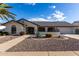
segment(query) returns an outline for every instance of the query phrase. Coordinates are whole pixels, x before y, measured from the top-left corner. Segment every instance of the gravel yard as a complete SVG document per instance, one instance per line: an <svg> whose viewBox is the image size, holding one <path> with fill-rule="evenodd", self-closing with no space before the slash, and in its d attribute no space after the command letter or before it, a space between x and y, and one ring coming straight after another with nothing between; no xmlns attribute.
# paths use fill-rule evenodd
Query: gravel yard
<svg viewBox="0 0 79 59"><path fill-rule="evenodd" d="M28 51L79 51L79 40L65 37L61 38L30 38L26 39L13 47L8 50L10 52L14 51L12 52L16 51L15 52L19 51L17 52Z"/></svg>
<svg viewBox="0 0 79 59"><path fill-rule="evenodd" d="M19 37L17 36L0 36L0 44L13 39Z"/></svg>

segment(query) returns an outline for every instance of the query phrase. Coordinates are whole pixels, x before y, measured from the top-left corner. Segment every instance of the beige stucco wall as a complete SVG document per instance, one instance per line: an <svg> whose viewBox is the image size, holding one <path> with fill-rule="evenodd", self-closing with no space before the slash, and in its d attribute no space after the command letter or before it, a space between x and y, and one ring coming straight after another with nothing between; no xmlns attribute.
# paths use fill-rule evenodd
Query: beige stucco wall
<svg viewBox="0 0 79 59"><path fill-rule="evenodd" d="M11 33L11 29L12 25L15 25L16 27L16 34L19 34L22 30L23 32L23 26L22 25L18 23L13 21L14 22L10 22L5 24L6 28L5 31L9 32L10 35Z"/></svg>
<svg viewBox="0 0 79 59"><path fill-rule="evenodd" d="M12 25L15 25L17 29L16 30L16 34L18 34L22 31L26 32L26 27L34 27L34 31L36 35L37 31L37 25L31 23L27 21L26 24L28 26L24 27L20 24L16 22L13 21L13 22L6 23L4 26L6 26L6 27L5 31L9 32L11 35L11 29Z"/></svg>
<svg viewBox="0 0 79 59"><path fill-rule="evenodd" d="M60 33L65 34L73 34L74 32L74 27L56 27L59 29Z"/></svg>

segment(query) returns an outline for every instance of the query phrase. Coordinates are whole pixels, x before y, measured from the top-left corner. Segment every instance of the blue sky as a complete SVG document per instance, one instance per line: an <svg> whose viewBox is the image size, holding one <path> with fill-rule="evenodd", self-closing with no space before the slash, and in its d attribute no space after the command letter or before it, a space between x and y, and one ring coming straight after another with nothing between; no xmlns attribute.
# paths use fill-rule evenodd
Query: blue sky
<svg viewBox="0 0 79 59"><path fill-rule="evenodd" d="M7 4L11 6L14 7L8 10L11 12L12 12L17 15L16 18L17 19L24 18L28 20L35 21L41 21L39 20L44 21L66 21L72 23L74 21L78 21L79 19L79 4L73 3L74 4L62 3L9 3ZM0 22L4 22L6 21L2 21L2 19Z"/></svg>

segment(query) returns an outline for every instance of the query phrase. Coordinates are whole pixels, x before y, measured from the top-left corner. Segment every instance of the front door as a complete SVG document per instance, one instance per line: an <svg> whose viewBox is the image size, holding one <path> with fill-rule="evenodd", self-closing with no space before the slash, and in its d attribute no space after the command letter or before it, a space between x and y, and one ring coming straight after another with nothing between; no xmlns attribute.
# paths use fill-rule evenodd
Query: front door
<svg viewBox="0 0 79 59"><path fill-rule="evenodd" d="M11 29L11 33L14 34L16 34L16 26L14 24Z"/></svg>
<svg viewBox="0 0 79 59"><path fill-rule="evenodd" d="M26 33L29 34L34 34L34 27L27 27L26 29Z"/></svg>

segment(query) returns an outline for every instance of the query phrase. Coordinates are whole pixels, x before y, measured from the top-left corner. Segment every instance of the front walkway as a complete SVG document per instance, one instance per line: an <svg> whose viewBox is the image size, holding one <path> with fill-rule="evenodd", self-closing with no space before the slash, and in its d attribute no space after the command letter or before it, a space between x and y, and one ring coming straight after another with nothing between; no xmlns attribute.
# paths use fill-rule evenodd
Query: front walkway
<svg viewBox="0 0 79 59"><path fill-rule="evenodd" d="M5 36L0 36L0 39L7 37Z"/></svg>
<svg viewBox="0 0 79 59"><path fill-rule="evenodd" d="M6 51L17 44L24 40L26 38L30 36L31 35L25 35L14 39L1 44L0 45L0 51L2 52Z"/></svg>

